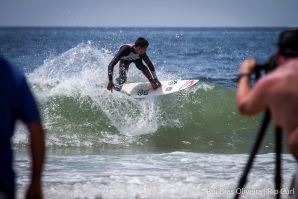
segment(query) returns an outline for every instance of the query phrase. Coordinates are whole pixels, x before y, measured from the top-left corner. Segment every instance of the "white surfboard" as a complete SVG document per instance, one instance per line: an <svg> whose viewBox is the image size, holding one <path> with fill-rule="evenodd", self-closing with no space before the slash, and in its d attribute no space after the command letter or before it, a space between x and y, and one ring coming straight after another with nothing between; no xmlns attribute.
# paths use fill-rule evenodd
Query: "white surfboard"
<svg viewBox="0 0 298 199"><path fill-rule="evenodd" d="M122 92L134 98L147 98L145 97L164 95L177 92L183 90L192 86L198 82L200 80L174 80L170 81L160 81L162 85L163 86L154 91L152 88L151 84L148 82L129 83L125 83L122 88L123 89L119 92Z"/></svg>

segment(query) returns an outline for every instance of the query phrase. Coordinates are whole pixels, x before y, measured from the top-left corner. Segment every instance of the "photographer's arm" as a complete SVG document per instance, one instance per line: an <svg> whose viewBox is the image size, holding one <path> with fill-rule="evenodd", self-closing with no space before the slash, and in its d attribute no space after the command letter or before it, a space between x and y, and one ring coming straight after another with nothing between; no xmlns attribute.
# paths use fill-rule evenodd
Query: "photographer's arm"
<svg viewBox="0 0 298 199"><path fill-rule="evenodd" d="M236 93L236 101L237 107L240 113L244 115L253 115L257 113L266 108L267 104L266 95L267 91L266 87L267 81L261 81L261 80L257 82L254 88L250 88L250 77L246 75L244 75L239 79L237 92ZM253 59L246 59L242 64L239 71L239 74L252 74L254 71L255 64L255 60Z"/></svg>

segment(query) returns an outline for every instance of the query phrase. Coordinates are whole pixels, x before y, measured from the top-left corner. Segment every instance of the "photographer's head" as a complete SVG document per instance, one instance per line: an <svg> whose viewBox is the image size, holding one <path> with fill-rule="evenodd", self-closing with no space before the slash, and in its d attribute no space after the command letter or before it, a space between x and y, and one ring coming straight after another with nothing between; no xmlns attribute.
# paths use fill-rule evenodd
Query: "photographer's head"
<svg viewBox="0 0 298 199"><path fill-rule="evenodd" d="M286 61L291 58L298 57L298 28L290 28L292 29L287 29L282 32L279 37L279 40L277 45L278 49L277 55L277 59L279 63L279 64L283 64Z"/></svg>

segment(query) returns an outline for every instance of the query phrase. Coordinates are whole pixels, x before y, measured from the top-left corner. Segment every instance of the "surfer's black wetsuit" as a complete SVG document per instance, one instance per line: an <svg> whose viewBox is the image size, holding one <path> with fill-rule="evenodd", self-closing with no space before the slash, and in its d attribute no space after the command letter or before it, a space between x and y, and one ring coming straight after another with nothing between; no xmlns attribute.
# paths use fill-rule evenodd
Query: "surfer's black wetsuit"
<svg viewBox="0 0 298 199"><path fill-rule="evenodd" d="M125 44L120 47L118 52L110 63L108 67L108 75L109 81L113 81L113 71L114 67L120 59L119 66L119 78L117 78L117 83L119 84L114 86L116 90L120 90L127 79L127 75L126 74L129 68L129 65L133 62L139 70L143 71L142 72L147 78L150 82L157 78L155 71L155 69L151 61L148 57L146 53L144 53L141 55L135 53L132 48L134 46L130 44ZM143 64L143 59L146 64L147 64L148 68ZM151 74L148 69L149 68L151 72Z"/></svg>

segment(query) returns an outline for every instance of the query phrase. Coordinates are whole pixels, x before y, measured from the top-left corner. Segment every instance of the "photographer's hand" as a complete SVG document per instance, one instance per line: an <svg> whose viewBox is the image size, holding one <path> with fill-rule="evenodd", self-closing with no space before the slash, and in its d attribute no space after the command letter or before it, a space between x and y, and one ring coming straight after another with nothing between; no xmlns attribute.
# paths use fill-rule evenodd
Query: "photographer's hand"
<svg viewBox="0 0 298 199"><path fill-rule="evenodd" d="M264 94L265 87L268 87L268 85L263 83L267 83L262 81L258 81L255 85L253 90L251 89L250 84L250 78L251 74L255 71L255 66L256 62L253 58L249 58L244 61L241 65L239 70L238 87L236 94L236 101L237 107L240 113L244 115L253 115L264 109L267 105L266 98Z"/></svg>
<svg viewBox="0 0 298 199"><path fill-rule="evenodd" d="M256 59L250 58L249 58L245 60L242 64L239 70L239 74L247 74L251 75L254 72L256 63L255 60Z"/></svg>

